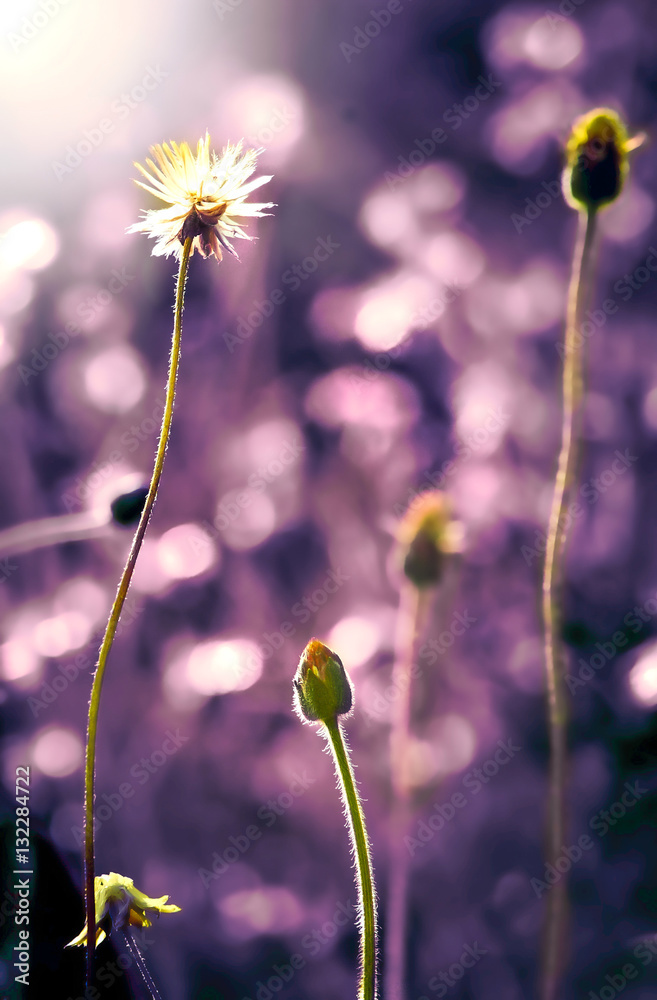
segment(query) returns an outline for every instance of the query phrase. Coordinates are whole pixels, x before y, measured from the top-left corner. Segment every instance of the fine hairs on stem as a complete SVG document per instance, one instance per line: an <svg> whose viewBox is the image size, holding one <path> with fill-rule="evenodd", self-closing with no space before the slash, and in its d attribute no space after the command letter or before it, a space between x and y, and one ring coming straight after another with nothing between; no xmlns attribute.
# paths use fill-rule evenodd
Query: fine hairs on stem
<svg viewBox="0 0 657 1000"><path fill-rule="evenodd" d="M153 472L146 500L114 601L100 650L90 698L85 763L84 857L85 909L87 928L93 928L95 923L94 887L95 883L95 843L93 817L95 786L95 752L101 692L107 661L153 507L160 481L170 433L179 363L185 286L193 240L188 238L184 245L177 279L174 324L165 405ZM89 932L86 944L86 975L88 988L92 988L95 939L93 934Z"/></svg>
<svg viewBox="0 0 657 1000"><path fill-rule="evenodd" d="M139 522L111 611L101 647L92 686L89 709L85 764L84 863L86 934L86 969L87 987L91 991L93 983L96 914L95 843L93 822L96 742L101 691L107 662L159 485L170 433L179 363L185 286L190 258L196 249L205 258L212 256L221 262L225 250L237 256L230 239L251 239L238 222L241 217L261 217L272 203L246 203L247 195L270 180L271 175L249 180L256 169L258 149L243 149L243 143L227 144L219 158L211 149L208 132L199 140L195 155L186 142L151 146L147 167L135 164L144 180L136 183L168 206L163 208L145 211L141 220L129 228L127 232L141 232L157 240L153 253L159 256L173 254L179 261L170 362L164 411L152 477Z"/></svg>
<svg viewBox="0 0 657 1000"><path fill-rule="evenodd" d="M565 651L561 643L560 591L565 532L562 524L578 459L578 429L583 391L583 310L590 289L597 211L616 200L621 191L629 168L628 153L642 143L643 135L630 139L619 115L607 108L597 108L575 120L566 148L566 165L563 176L563 192L567 203L579 212L579 226L568 293L563 356L563 410L561 446L549 521L542 590L548 708L549 763L548 786L547 863L555 866L566 837L565 801L567 761L567 700L565 688ZM556 1000L565 960L567 885L563 875L547 895L540 986L540 1000Z"/></svg>
<svg viewBox="0 0 657 1000"><path fill-rule="evenodd" d="M356 866L358 895L358 923L361 934L361 976L358 994L359 1000L375 1000L377 993L377 978L376 959L377 941L376 902L370 846L365 827L363 811L343 731L337 718L324 724L325 734L334 759L337 780L341 793Z"/></svg>
<svg viewBox="0 0 657 1000"><path fill-rule="evenodd" d="M294 678L295 708L302 721L320 724L333 757L338 784L341 792L355 863L358 898L358 923L360 935L360 978L358 994L359 1000L377 1000L377 925L376 898L370 849L362 807L339 718L351 711L353 700L351 684L339 656L318 640L313 638L306 646Z"/></svg>
<svg viewBox="0 0 657 1000"><path fill-rule="evenodd" d="M545 655L547 675L549 745L547 863L553 866L559 857L565 837L565 798L567 743L567 703L564 674L564 654L559 636L560 573L565 539L561 524L577 462L577 425L583 388L582 353L576 342L589 281L596 213L592 210L581 214L568 297L563 378L563 408L562 441L549 522L542 592L545 635ZM544 972L542 1000L550 1000L554 996L561 970L566 918L566 881L563 877L551 890L547 897L544 944Z"/></svg>
<svg viewBox="0 0 657 1000"><path fill-rule="evenodd" d="M142 977L143 980L151 996L152 1000L161 1000L160 995L147 967L137 943L128 929L123 929L122 934L126 947Z"/></svg>

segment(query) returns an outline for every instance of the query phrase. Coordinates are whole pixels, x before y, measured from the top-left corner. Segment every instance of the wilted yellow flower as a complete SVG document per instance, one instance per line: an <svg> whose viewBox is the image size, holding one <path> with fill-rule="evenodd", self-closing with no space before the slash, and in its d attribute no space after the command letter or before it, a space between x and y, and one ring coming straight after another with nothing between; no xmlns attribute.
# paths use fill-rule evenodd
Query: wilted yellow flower
<svg viewBox="0 0 657 1000"><path fill-rule="evenodd" d="M571 207L580 210L597 209L615 200L620 193L628 171L628 153L639 146L646 137L642 134L630 139L623 123L618 114L608 108L597 108L575 120L566 148L566 165L563 176L563 190L565 199Z"/></svg>
<svg viewBox="0 0 657 1000"><path fill-rule="evenodd" d="M158 898L149 897L135 888L132 880L116 873L95 877L95 901L96 947L106 938L106 932L99 926L105 918L110 917L115 930L132 926L148 928L152 923L146 915L147 910L158 914L179 912L181 908L173 904L167 904L168 894ZM69 947L84 945L87 940L87 922L79 935L65 946Z"/></svg>
<svg viewBox="0 0 657 1000"><path fill-rule="evenodd" d="M257 158L261 150L249 149L242 152L242 141L225 147L220 157L210 150L210 137L206 131L205 138L198 141L196 156L186 142L151 146L152 159L146 159L148 170L139 163L134 164L148 182L136 181L138 185L169 205L165 208L145 211L142 220L129 228L128 232L141 232L157 240L152 254L169 256L172 252L180 260L185 239L193 237L193 251L197 249L204 258L214 254L218 260L222 260L222 248L238 256L229 240L233 238L252 239L239 225L235 218L263 216L274 203L250 203L245 201L249 194L270 180L272 176L264 176L249 180L256 168Z"/></svg>

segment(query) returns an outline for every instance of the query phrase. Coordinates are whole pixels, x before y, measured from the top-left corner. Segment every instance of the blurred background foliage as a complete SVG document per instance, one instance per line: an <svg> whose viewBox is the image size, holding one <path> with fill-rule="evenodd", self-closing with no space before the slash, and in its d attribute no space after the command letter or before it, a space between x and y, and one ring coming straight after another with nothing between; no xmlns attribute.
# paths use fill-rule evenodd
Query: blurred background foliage
<svg viewBox="0 0 657 1000"><path fill-rule="evenodd" d="M413 852L408 998L440 996L436 978L477 942L487 954L449 988L451 996L516 1000L534 990L542 904L530 881L545 878L542 860L546 743L538 585L560 428L559 341L576 220L559 193L562 147L574 116L598 104L614 107L633 129L654 133L656 32L648 2L475 3L231 0L96 3L20 0L0 12L3 139L0 196L0 672L3 841L11 847L15 768L30 765L33 844L33 997L81 997L83 958L60 949L81 927L82 756L91 668L132 532L111 520L111 502L149 477L162 405L171 323L174 263L151 257L147 241L124 233L148 201L130 181L152 142L198 139L208 128L216 148L237 138L260 147L275 215L251 228L258 241L240 246L241 261L192 261L185 314L182 368L164 479L106 680L98 739L98 872L123 872L151 896L168 893L184 912L159 923L146 959L165 997L271 1000L272 995L343 998L355 988L354 882L329 760L291 711L291 681L301 650L314 634L338 651L354 682L357 708L348 728L373 840L380 895L385 901L392 652L400 573L392 554L396 521L419 489L446 488L464 531L460 563L436 602L418 653L413 736L414 836L430 833ZM594 845L571 867L571 962L564 998L598 993L629 961L638 973L624 988L627 999L652 996L655 970L637 945L657 932L654 798L657 581L657 403L655 153L651 139L635 157L625 194L603 216L590 320L584 457L569 550L565 603L572 676L571 841L588 832ZM0 986L13 997L11 901L0 931ZM624 785L639 780L646 793L620 816ZM288 983L272 979L294 954L304 959ZM498 740L522 748L494 771ZM38 530L59 541L28 552ZM125 975L101 996L128 996ZM445 805L457 791L467 799L451 818ZM604 835L589 825L611 809Z"/></svg>

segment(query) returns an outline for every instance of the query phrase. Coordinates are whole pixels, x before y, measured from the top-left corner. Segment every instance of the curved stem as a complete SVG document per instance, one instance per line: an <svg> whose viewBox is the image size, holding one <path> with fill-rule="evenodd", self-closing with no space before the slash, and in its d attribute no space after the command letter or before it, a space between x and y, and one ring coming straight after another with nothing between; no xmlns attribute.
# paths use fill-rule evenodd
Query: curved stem
<svg viewBox="0 0 657 1000"><path fill-rule="evenodd" d="M559 856L565 837L565 797L567 742L567 701L564 679L564 655L559 634L559 591L565 535L562 523L567 504L569 490L577 463L577 439L576 428L583 388L581 337L579 329L587 290L595 228L596 216L594 210L581 214L568 295L564 347L562 439L549 522L542 590L548 701L549 758L548 800L547 863L554 865ZM564 941L566 905L566 881L563 876L548 892L544 932L544 947L541 992L541 1000L555 1000L563 964L562 949Z"/></svg>
<svg viewBox="0 0 657 1000"><path fill-rule="evenodd" d="M359 900L359 926L361 937L360 955L361 959L361 977L358 994L359 1000L376 1000L376 949L377 945L376 902L371 858L361 803L340 725L337 719L324 723L329 744L333 754L337 776L349 822L351 842L356 859Z"/></svg>
<svg viewBox="0 0 657 1000"><path fill-rule="evenodd" d="M87 927L86 962L87 988L92 988L95 935L95 873L94 869L95 847L93 820L95 773L95 754L100 697L106 665L126 597L157 493L169 439L179 361L185 284L193 240L189 237L184 244L177 280L174 325L164 412L150 487L111 611L99 654L97 666L93 681L89 707L85 768L84 856L85 908Z"/></svg>
<svg viewBox="0 0 657 1000"><path fill-rule="evenodd" d="M406 579L402 585L397 621L392 687L396 693L390 738L390 757L392 796L390 821L389 888L386 927L386 1000L403 1000L406 957L407 906L406 902L409 859L403 840L409 824L408 749L411 707L411 675L417 634L419 630L421 613L426 604L420 591Z"/></svg>

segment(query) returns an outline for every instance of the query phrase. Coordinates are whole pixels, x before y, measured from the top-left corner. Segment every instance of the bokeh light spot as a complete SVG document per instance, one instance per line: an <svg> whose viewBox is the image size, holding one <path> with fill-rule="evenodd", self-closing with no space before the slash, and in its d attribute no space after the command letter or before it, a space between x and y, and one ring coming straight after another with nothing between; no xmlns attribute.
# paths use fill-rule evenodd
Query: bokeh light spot
<svg viewBox="0 0 657 1000"><path fill-rule="evenodd" d="M187 579L200 575L212 567L217 562L217 550L216 545L207 533L197 524L189 523L176 526L163 534L157 544L157 557L163 572L173 579Z"/></svg>
<svg viewBox="0 0 657 1000"><path fill-rule="evenodd" d="M26 218L12 224L0 237L0 271L25 269L30 270L39 270L49 265L56 257L59 247L59 241L55 230L46 222L37 218ZM4 229L11 215L0 218L0 232Z"/></svg>
<svg viewBox="0 0 657 1000"><path fill-rule="evenodd" d="M214 522L225 544L232 549L243 551L256 547L272 534L277 524L276 508L271 498L265 493L258 494L252 491L231 490L223 496L220 502Z"/></svg>
<svg viewBox="0 0 657 1000"><path fill-rule="evenodd" d="M262 674L262 655L258 646L250 640L244 639L224 640L212 640L200 643L192 649L187 662L186 674L189 686L198 693L207 696L226 694L233 691L243 691L255 684Z"/></svg>
<svg viewBox="0 0 657 1000"><path fill-rule="evenodd" d="M62 728L49 728L37 735L34 741L32 751L33 766L49 777L65 777L75 772L81 766L83 759L83 749L82 742L78 734L70 730Z"/></svg>
<svg viewBox="0 0 657 1000"><path fill-rule="evenodd" d="M378 650L381 638L380 630L374 622L367 618L356 615L352 615L344 618L331 629L327 641L328 646L340 654L340 650L344 650L344 663L349 668L357 668L366 663Z"/></svg>
<svg viewBox="0 0 657 1000"><path fill-rule="evenodd" d="M0 676L7 681L19 681L29 678L38 672L42 662L30 643L24 639L18 638L12 638L0 646Z"/></svg>
<svg viewBox="0 0 657 1000"><path fill-rule="evenodd" d="M271 932L275 928L277 933L293 930L300 924L303 918L303 911L295 895L283 887L262 888L237 891L221 899L218 904L219 909L225 919L232 924L237 923L242 927L232 927L234 936L249 936Z"/></svg>
<svg viewBox="0 0 657 1000"><path fill-rule="evenodd" d="M101 412L113 414L126 413L134 407L142 397L146 384L142 364L137 354L126 345L111 348L97 355L88 363L84 372L84 386L89 399Z"/></svg>
<svg viewBox="0 0 657 1000"><path fill-rule="evenodd" d="M657 704L657 646L654 645L639 658L632 668L629 675L629 682L631 690L636 700L649 708Z"/></svg>
<svg viewBox="0 0 657 1000"><path fill-rule="evenodd" d="M79 648L87 642L91 635L93 627L93 621L81 611L71 610L55 616L44 619L36 627L34 633L34 647L42 655L46 657L58 657L71 650Z"/></svg>

